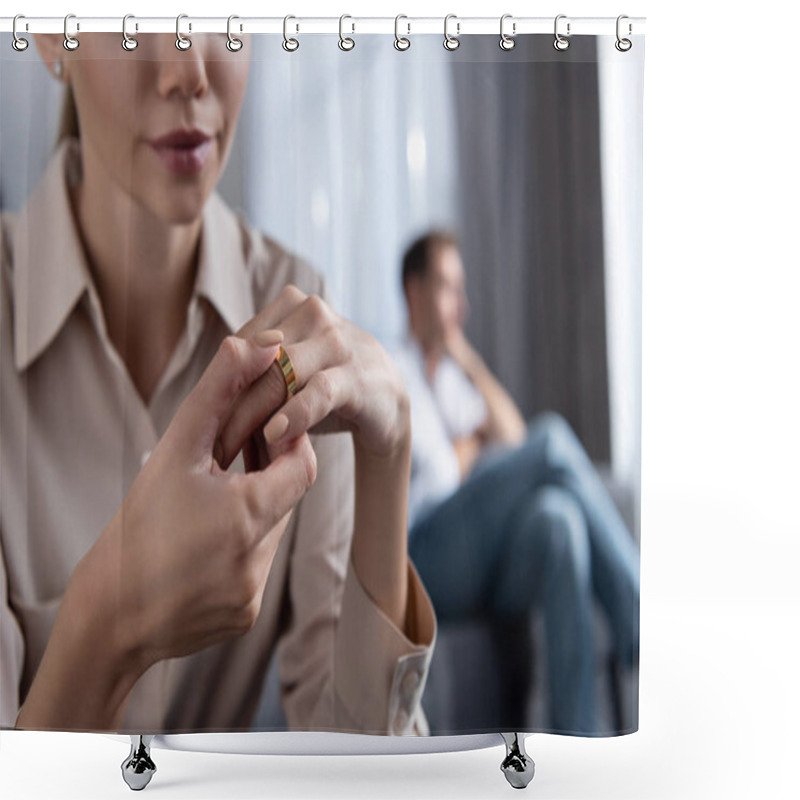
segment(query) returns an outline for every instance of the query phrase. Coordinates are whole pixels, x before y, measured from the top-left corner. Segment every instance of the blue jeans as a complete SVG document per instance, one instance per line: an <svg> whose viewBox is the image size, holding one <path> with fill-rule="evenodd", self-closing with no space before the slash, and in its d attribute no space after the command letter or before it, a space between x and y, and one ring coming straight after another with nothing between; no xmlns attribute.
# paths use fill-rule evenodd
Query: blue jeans
<svg viewBox="0 0 800 800"><path fill-rule="evenodd" d="M526 438L519 446L496 449L481 457L456 492L416 520L409 532L409 553L431 597L438 619L444 622L478 617L517 618L540 606L544 616L551 730L569 733L597 732L594 687L593 603L596 595L608 618L618 656L624 665L631 665L638 656L639 612L639 551L585 451L565 419L548 411L528 424Z"/></svg>

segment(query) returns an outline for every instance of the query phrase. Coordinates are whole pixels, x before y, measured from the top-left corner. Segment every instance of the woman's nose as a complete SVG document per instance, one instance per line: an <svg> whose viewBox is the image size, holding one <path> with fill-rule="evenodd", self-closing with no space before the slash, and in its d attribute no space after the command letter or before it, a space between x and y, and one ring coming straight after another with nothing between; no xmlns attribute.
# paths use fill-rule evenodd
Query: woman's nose
<svg viewBox="0 0 800 800"><path fill-rule="evenodd" d="M201 96L208 89L208 78L202 46L196 42L186 51L178 51L171 39L171 52L165 53L163 59L159 62L158 93L166 100L175 90L184 98L188 99L197 96Z"/></svg>

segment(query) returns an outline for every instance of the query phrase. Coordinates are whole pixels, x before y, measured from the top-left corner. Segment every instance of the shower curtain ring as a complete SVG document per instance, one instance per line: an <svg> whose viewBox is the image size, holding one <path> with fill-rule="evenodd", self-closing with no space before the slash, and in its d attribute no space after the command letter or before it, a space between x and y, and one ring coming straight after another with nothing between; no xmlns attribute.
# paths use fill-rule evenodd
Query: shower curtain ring
<svg viewBox="0 0 800 800"><path fill-rule="evenodd" d="M177 36L175 44L176 48L182 51L186 51L191 47L192 43L190 39L183 36L180 31L180 22L182 18L188 18L188 14L182 13L177 16L176 21L176 36ZM191 32L191 23L189 23L189 29Z"/></svg>
<svg viewBox="0 0 800 800"><path fill-rule="evenodd" d="M65 16L64 23L64 36L63 47L69 51L75 51L79 46L79 42L77 38L71 36L68 32L68 22L70 18L75 18L76 14L70 13ZM79 31L79 23L76 23L77 27Z"/></svg>
<svg viewBox="0 0 800 800"><path fill-rule="evenodd" d="M121 44L122 48L128 51L134 51L138 45L138 40L128 35L126 27L128 19L134 18L134 14L127 14L123 17L122 30L122 34L123 36ZM136 24L136 28L138 31L138 24Z"/></svg>
<svg viewBox="0 0 800 800"><path fill-rule="evenodd" d="M507 51L513 49L515 45L515 41L513 37L516 33L516 23L512 22L512 35L508 36L504 31L504 23L507 18L512 18L512 14L503 14L500 20L500 38L499 45L502 50Z"/></svg>
<svg viewBox="0 0 800 800"><path fill-rule="evenodd" d="M243 41L232 36L231 31L231 23L233 19L239 19L238 15L231 15L228 17L227 28L227 35L228 39L226 43L227 49L232 52L237 52L241 50L243 46ZM242 29L240 25L240 31Z"/></svg>
<svg viewBox="0 0 800 800"><path fill-rule="evenodd" d="M405 37L400 37L399 32L399 19L407 19L407 15L401 14L396 16L395 21L395 38L394 47L399 51L405 51L410 47L411 43L409 39ZM407 23L407 31L410 35L410 23Z"/></svg>
<svg viewBox="0 0 800 800"><path fill-rule="evenodd" d="M631 40L627 38L622 38L620 34L620 24L623 19L628 19L628 15L621 15L617 18L616 27L616 39L615 46L618 51L622 52L626 52L630 50L632 46ZM628 30L629 36L632 32L632 25L628 22Z"/></svg>
<svg viewBox="0 0 800 800"><path fill-rule="evenodd" d="M287 32L287 24L289 19L296 19L296 17L292 15L288 15L284 18L283 33L284 40L282 44L285 51L292 52L298 49L299 43L296 38L289 38ZM297 26L297 30L299 30L299 26Z"/></svg>
<svg viewBox="0 0 800 800"><path fill-rule="evenodd" d="M456 18L457 14L449 14L445 16L444 25L444 40L443 45L447 50L452 51L456 50L460 46L460 41L457 37L460 32L460 22L456 22L456 36L451 36L448 32L448 21L452 18Z"/></svg>
<svg viewBox="0 0 800 800"><path fill-rule="evenodd" d="M559 20L567 18L567 15L561 14L556 16L554 26L554 33L555 37L554 42L554 48L559 51L565 51L570 45L569 39L561 35L558 30ZM570 36L570 23L567 21L567 36Z"/></svg>
<svg viewBox="0 0 800 800"><path fill-rule="evenodd" d="M343 21L347 18L352 19L351 15L345 14L340 17L339 24L339 41L338 45L341 50L346 51L353 50L355 43L352 38L343 36ZM351 23L353 34L355 31L355 23Z"/></svg>
<svg viewBox="0 0 800 800"><path fill-rule="evenodd" d="M29 44L28 40L19 36L17 32L17 20L25 17L21 13L14 16L12 27L13 38L12 41L12 45L15 50L19 52L26 50Z"/></svg>

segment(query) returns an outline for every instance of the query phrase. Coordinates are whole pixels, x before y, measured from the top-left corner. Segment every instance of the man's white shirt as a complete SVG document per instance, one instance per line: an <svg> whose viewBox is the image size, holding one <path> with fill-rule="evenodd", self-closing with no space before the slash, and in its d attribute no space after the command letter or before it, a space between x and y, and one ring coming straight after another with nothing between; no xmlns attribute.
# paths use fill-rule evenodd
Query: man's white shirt
<svg viewBox="0 0 800 800"><path fill-rule="evenodd" d="M423 353L415 338L408 332L400 342L388 349L403 376L410 399L412 442L408 519L409 528L426 513L456 491L461 482L459 464L452 440L471 435L485 421L488 409L482 395L463 370L449 355L441 358L431 383L426 377Z"/></svg>

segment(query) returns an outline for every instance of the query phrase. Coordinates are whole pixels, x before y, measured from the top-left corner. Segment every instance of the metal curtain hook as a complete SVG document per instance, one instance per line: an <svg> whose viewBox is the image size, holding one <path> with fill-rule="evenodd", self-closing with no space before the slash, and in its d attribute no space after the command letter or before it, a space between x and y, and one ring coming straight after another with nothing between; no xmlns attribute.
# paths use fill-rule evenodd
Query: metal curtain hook
<svg viewBox="0 0 800 800"><path fill-rule="evenodd" d="M516 24L512 22L512 36L506 35L504 31L504 23L507 18L512 18L512 14L503 14L500 20L500 38L499 45L502 50L507 51L513 49L515 45L515 41L513 38L516 32Z"/></svg>
<svg viewBox="0 0 800 800"><path fill-rule="evenodd" d="M461 43L457 37L460 32L460 22L456 23L457 36L451 36L448 32L448 21L452 18L456 18L456 14L449 14L445 16L444 25L444 40L443 45L447 50L452 51L456 50Z"/></svg>
<svg viewBox="0 0 800 800"><path fill-rule="evenodd" d="M182 18L188 18L188 14L182 13L177 16L176 21L176 36L177 36L175 44L177 49L184 51L188 50L192 44L191 40L183 36L180 31L180 22ZM191 22L189 25L189 29L191 32Z"/></svg>
<svg viewBox="0 0 800 800"><path fill-rule="evenodd" d="M298 40L294 38L288 38L287 29L287 24L289 19L297 19L292 15L288 15L284 18L283 33L284 40L282 44L284 50L291 52L295 51L299 46ZM299 31L299 26L296 27Z"/></svg>
<svg viewBox="0 0 800 800"><path fill-rule="evenodd" d="M69 51L75 51L79 46L79 42L77 38L71 36L68 32L68 22L70 18L76 18L75 14L70 13L65 16L64 23L64 36L63 47ZM79 30L79 22L77 25L77 30Z"/></svg>
<svg viewBox="0 0 800 800"><path fill-rule="evenodd" d="M555 34L554 45L555 49L559 51L563 51L567 49L570 43L568 39L560 35L558 29L559 20L568 18L563 14L556 15L554 26L554 36ZM570 36L570 24L568 21L567 26L567 36Z"/></svg>
<svg viewBox="0 0 800 800"><path fill-rule="evenodd" d="M632 43L630 39L621 37L620 32L620 24L623 19L628 19L628 15L621 15L617 18L616 27L616 39L615 46L618 51L622 52L626 52L631 49ZM628 27L629 36L632 32L632 26L629 22Z"/></svg>
<svg viewBox="0 0 800 800"><path fill-rule="evenodd" d="M19 52L26 50L29 44L28 40L19 36L17 32L17 20L26 18L21 13L14 16L12 27L13 38L12 41L12 45L15 50Z"/></svg>
<svg viewBox="0 0 800 800"><path fill-rule="evenodd" d="M243 46L242 40L232 36L231 31L231 23L233 19L239 19L238 15L231 15L228 17L227 28L227 36L228 38L226 44L227 49L232 52L237 52L241 50ZM240 30L241 32L241 25Z"/></svg>
<svg viewBox="0 0 800 800"><path fill-rule="evenodd" d="M339 41L338 45L341 50L346 51L352 50L355 44L354 40L349 37L344 37L343 32L343 23L345 19L352 19L351 15L347 14L343 14L340 18L339 23ZM351 23L352 27L352 32L355 32L355 23Z"/></svg>
<svg viewBox="0 0 800 800"><path fill-rule="evenodd" d="M135 17L133 14L127 14L123 17L122 30L122 37L121 47L127 51L134 51L138 45L138 40L132 37L127 34L127 20ZM138 31L138 25L136 27Z"/></svg>
<svg viewBox="0 0 800 800"><path fill-rule="evenodd" d="M406 15L402 14L395 17L395 38L394 47L399 51L405 51L410 47L411 43L409 39L405 37L400 37L399 32L399 20L402 18L407 19ZM410 35L410 23L407 23L407 30Z"/></svg>

